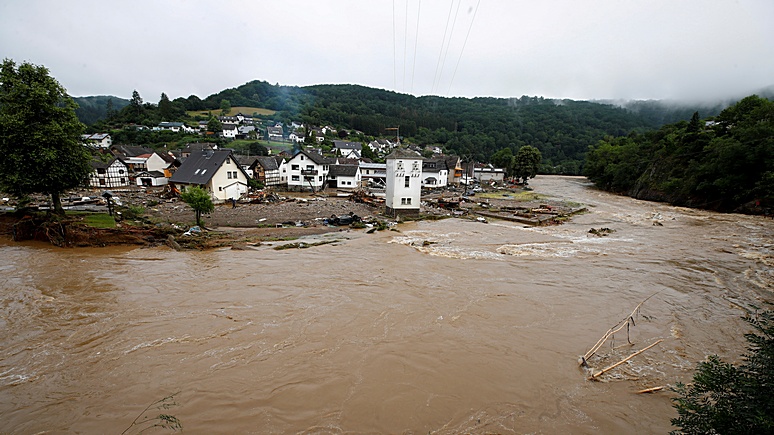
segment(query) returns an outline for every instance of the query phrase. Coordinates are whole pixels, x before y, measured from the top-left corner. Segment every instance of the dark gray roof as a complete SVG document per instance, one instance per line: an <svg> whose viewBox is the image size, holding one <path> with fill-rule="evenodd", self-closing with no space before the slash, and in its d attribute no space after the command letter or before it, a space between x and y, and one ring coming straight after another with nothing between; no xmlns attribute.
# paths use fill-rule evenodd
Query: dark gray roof
<svg viewBox="0 0 774 435"><path fill-rule="evenodd" d="M119 159L117 158L113 158L108 162L104 162L100 160L96 159L91 160L91 165L93 169L106 169L111 165L117 160L123 164L125 165L125 163Z"/></svg>
<svg viewBox="0 0 774 435"><path fill-rule="evenodd" d="M356 176L359 166L355 165L333 165L329 167L329 173L328 173L330 177L343 176L349 176L351 177Z"/></svg>
<svg viewBox="0 0 774 435"><path fill-rule="evenodd" d="M393 152L386 156L385 159L418 159L423 160L424 158L420 155L414 151L400 148L396 148Z"/></svg>
<svg viewBox="0 0 774 435"><path fill-rule="evenodd" d="M302 153L308 158L318 165L329 165L333 163L330 159L328 159L321 155L316 153L303 150L299 150L293 157L294 159L298 154Z"/></svg>
<svg viewBox="0 0 774 435"><path fill-rule="evenodd" d="M148 176L156 178L161 178L165 177L164 173L163 173L159 171L142 171L134 176L138 177Z"/></svg>
<svg viewBox="0 0 774 435"><path fill-rule="evenodd" d="M280 168L275 157L269 156L257 156L258 164L260 164L264 170L276 170Z"/></svg>
<svg viewBox="0 0 774 435"><path fill-rule="evenodd" d="M228 159L236 162L232 155L231 150L206 150L192 152L190 156L186 159L173 175L169 181L175 183L203 185L209 182L212 177ZM244 173L239 164L233 165Z"/></svg>
<svg viewBox="0 0 774 435"><path fill-rule="evenodd" d="M258 157L259 156L253 156L235 155L236 160L238 161L240 165L250 167L255 163Z"/></svg>
<svg viewBox="0 0 774 435"><path fill-rule="evenodd" d="M139 146L123 145L116 145L112 148L118 153L126 157L134 157L145 154L149 154L154 152L152 149Z"/></svg>
<svg viewBox="0 0 774 435"><path fill-rule="evenodd" d="M353 142L337 140L333 140L334 148L343 149L347 149L361 151L362 149L362 143L358 142Z"/></svg>

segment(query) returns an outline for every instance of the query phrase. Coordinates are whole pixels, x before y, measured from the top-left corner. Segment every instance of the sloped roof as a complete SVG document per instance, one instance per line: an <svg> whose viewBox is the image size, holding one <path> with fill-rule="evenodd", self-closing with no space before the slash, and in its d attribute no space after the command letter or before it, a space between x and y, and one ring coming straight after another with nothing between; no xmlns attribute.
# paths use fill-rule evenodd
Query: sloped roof
<svg viewBox="0 0 774 435"><path fill-rule="evenodd" d="M164 173L163 173L159 171L143 171L141 172L136 174L135 176L139 178L139 177L148 176L156 178L163 178L165 177Z"/></svg>
<svg viewBox="0 0 774 435"><path fill-rule="evenodd" d="M213 176L229 158L236 163L230 150L207 150L193 152L182 164L173 175L170 179L170 182L177 183L203 185L208 183ZM234 166L242 170L240 164Z"/></svg>
<svg viewBox="0 0 774 435"><path fill-rule="evenodd" d="M112 149L116 152L124 156L129 157L136 157L140 155L152 153L155 152L151 149L139 146L123 145L115 145Z"/></svg>
<svg viewBox="0 0 774 435"><path fill-rule="evenodd" d="M295 158L299 154L303 153L304 155L315 163L319 165L324 165L328 164L329 165L333 163L330 159L328 159L321 155L316 153L303 150L301 150L292 156Z"/></svg>
<svg viewBox="0 0 774 435"><path fill-rule="evenodd" d="M207 142L198 143L200 142L196 142L194 143L190 143L186 144L184 151L187 152L200 151L205 150L209 150L213 149L216 144Z"/></svg>
<svg viewBox="0 0 774 435"><path fill-rule="evenodd" d="M257 156L258 163L266 170L275 170L280 169L276 158L271 156Z"/></svg>
<svg viewBox="0 0 774 435"><path fill-rule="evenodd" d="M329 171L328 175L331 177L342 176L347 176L352 177L356 176L359 168L359 166L355 165L333 165L329 167Z"/></svg>
<svg viewBox="0 0 774 435"><path fill-rule="evenodd" d="M362 143L358 142L353 142L337 140L333 140L334 148L362 151Z"/></svg>
<svg viewBox="0 0 774 435"><path fill-rule="evenodd" d="M396 148L393 152L386 156L385 159L415 159L424 160L424 158L416 152L408 149Z"/></svg>

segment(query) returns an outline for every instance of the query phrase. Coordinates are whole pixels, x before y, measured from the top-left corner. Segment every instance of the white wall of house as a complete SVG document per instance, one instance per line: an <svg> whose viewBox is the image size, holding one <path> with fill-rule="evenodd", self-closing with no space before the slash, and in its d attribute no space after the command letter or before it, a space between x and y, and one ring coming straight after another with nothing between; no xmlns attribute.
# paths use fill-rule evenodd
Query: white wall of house
<svg viewBox="0 0 774 435"><path fill-rule="evenodd" d="M162 157L155 153L154 153L146 160L146 166L148 171L157 171L162 172L170 165Z"/></svg>
<svg viewBox="0 0 774 435"><path fill-rule="evenodd" d="M93 170L89 178L89 186L95 188L112 188L129 186L129 181L127 168L123 163L116 159L113 163L104 170Z"/></svg>
<svg viewBox="0 0 774 435"><path fill-rule="evenodd" d="M388 158L386 161L387 179L386 192L386 207L397 211L404 210L411 210L418 211L420 207L422 164L421 158L418 155L417 158Z"/></svg>
<svg viewBox="0 0 774 435"><path fill-rule="evenodd" d="M481 183L493 181L498 182L503 182L504 180L505 173L504 169L498 168L474 168L474 177Z"/></svg>
<svg viewBox="0 0 774 435"><path fill-rule="evenodd" d="M169 180L165 177L141 176L143 175L136 177L136 185L139 186L154 186L152 187L167 185Z"/></svg>
<svg viewBox="0 0 774 435"><path fill-rule="evenodd" d="M444 169L436 172L423 172L422 177L422 187L434 188L447 186L448 182L448 170Z"/></svg>
<svg viewBox="0 0 774 435"><path fill-rule="evenodd" d="M248 190L247 177L236 162L232 158L228 158L213 176L207 186L214 200L225 201L231 198L237 199Z"/></svg>
<svg viewBox="0 0 774 435"><path fill-rule="evenodd" d="M322 189L327 181L328 165L319 165L310 159L304 153L299 153L287 162L287 184L289 189L294 190L300 190L313 189L316 191Z"/></svg>

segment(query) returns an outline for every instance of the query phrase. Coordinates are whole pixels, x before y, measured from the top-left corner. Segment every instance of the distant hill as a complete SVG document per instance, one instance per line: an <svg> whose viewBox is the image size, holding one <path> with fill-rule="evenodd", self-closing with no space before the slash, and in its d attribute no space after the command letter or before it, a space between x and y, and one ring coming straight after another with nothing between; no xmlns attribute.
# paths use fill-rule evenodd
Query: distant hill
<svg viewBox="0 0 774 435"><path fill-rule="evenodd" d="M86 97L73 97L73 100L80 106L76 110L76 114L81 122L85 124L90 125L97 121L106 117L109 109L109 105L112 104L112 110L118 111L129 104L129 100L113 96L88 96Z"/></svg>
<svg viewBox="0 0 774 435"><path fill-rule="evenodd" d="M318 85L302 87L274 85L256 80L211 95L203 99L193 95L186 98L176 98L173 102L181 114L208 111L219 112L222 100L228 100L230 107L264 108L269 110L264 116L276 122L288 123L296 121L311 125L330 125L336 128L359 132L368 137L393 136L397 127L404 142L425 145L440 145L447 151L471 160L487 162L494 153L504 148L511 148L514 154L521 146L530 145L539 148L543 157L542 173L580 174L588 148L608 136L616 137L653 130L670 123L690 120L695 111L703 118L714 116L736 101L698 104L652 101L584 101L549 99L525 96L518 98L451 98L432 96L420 97L356 85ZM81 103L82 99L76 99L84 110L92 106L91 118L79 115L85 124L106 111L105 106L108 97L86 97L98 100ZM126 105L128 101L113 97L113 106ZM774 94L774 86L769 91Z"/></svg>

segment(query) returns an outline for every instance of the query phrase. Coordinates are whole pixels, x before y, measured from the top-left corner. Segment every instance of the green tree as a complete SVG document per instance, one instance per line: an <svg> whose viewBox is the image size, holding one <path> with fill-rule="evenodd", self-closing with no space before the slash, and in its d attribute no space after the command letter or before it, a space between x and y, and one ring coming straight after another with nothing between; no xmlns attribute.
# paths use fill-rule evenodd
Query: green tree
<svg viewBox="0 0 774 435"><path fill-rule="evenodd" d="M537 174L542 158L541 152L536 148L528 145L520 148L517 153L514 160L514 176L521 179L524 184L527 184L529 178L534 178Z"/></svg>
<svg viewBox="0 0 774 435"><path fill-rule="evenodd" d="M228 116L231 110L231 104L229 100L227 99L222 99L220 104L221 114L223 116Z"/></svg>
<svg viewBox="0 0 774 435"><path fill-rule="evenodd" d="M513 176L513 173L515 161L511 148L504 148L492 154L491 160L492 164L496 167L505 169L507 177Z"/></svg>
<svg viewBox="0 0 774 435"><path fill-rule="evenodd" d="M737 366L724 362L716 355L709 356L706 361L699 363L690 387L678 382L676 391L680 396L672 399L679 416L671 420L673 426L681 428L671 434L774 434L774 312L766 311L756 316L747 315L746 319L758 333L745 334L748 344L743 364Z"/></svg>
<svg viewBox="0 0 774 435"><path fill-rule="evenodd" d="M208 122L207 125L207 131L217 133L219 133L223 131L222 123L216 118L215 117L211 117Z"/></svg>
<svg viewBox="0 0 774 435"><path fill-rule="evenodd" d="M138 91L134 90L132 94L132 97L130 101L129 108L131 114L133 118L131 121L134 122L139 122L143 114L143 101Z"/></svg>
<svg viewBox="0 0 774 435"><path fill-rule="evenodd" d="M191 207L195 212L196 220L196 224L200 226L202 225L201 220L201 215L204 213L210 213L215 209L210 194L201 187L195 186L186 189L181 195L181 199Z"/></svg>
<svg viewBox="0 0 774 435"><path fill-rule="evenodd" d="M80 142L80 135L84 130L84 125L78 121L75 111L76 105L59 82L50 76L47 68L24 62L17 67L14 61L5 59L0 70L0 166L0 189L21 198L33 193L50 194L54 212L64 214L60 197L63 192L83 184L92 170L90 152Z"/></svg>
<svg viewBox="0 0 774 435"><path fill-rule="evenodd" d="M158 111L162 121L170 121L173 117L173 107L171 102L166 94L162 92L158 106Z"/></svg>

